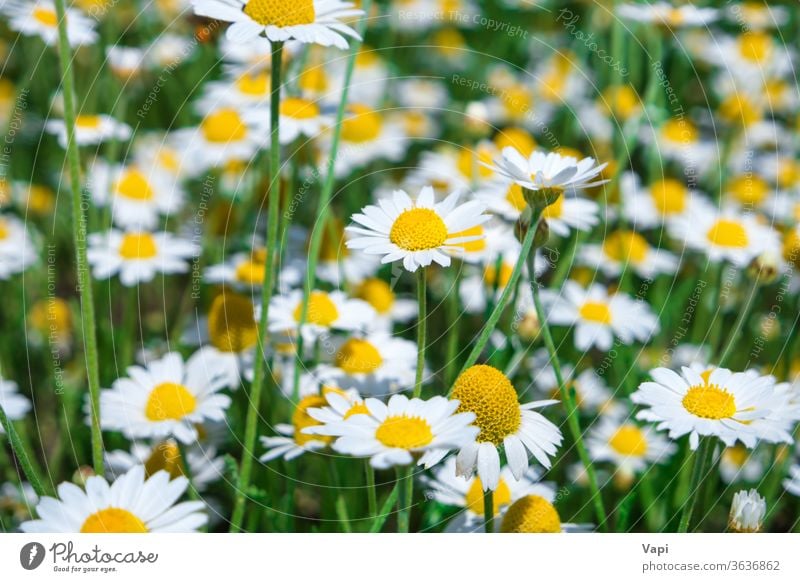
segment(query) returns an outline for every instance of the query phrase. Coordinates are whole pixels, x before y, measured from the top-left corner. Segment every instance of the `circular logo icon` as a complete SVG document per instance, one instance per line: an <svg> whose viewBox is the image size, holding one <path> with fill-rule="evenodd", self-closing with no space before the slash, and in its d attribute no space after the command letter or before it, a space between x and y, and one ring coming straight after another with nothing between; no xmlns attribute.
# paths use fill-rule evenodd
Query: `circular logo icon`
<svg viewBox="0 0 800 582"><path fill-rule="evenodd" d="M20 551L20 562L23 568L27 570L33 570L41 565L45 557L46 552L44 547L41 543L35 542L30 542L25 544Z"/></svg>

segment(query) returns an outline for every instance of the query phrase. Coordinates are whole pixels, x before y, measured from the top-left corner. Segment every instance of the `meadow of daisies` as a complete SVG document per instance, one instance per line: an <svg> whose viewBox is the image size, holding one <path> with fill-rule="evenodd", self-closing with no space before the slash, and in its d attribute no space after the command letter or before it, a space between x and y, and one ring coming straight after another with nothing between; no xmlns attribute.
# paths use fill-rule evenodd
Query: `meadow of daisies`
<svg viewBox="0 0 800 582"><path fill-rule="evenodd" d="M795 3L497 0L0 0L0 299L0 532L788 532L800 529L800 276L800 95L795 70L800 9Z"/></svg>

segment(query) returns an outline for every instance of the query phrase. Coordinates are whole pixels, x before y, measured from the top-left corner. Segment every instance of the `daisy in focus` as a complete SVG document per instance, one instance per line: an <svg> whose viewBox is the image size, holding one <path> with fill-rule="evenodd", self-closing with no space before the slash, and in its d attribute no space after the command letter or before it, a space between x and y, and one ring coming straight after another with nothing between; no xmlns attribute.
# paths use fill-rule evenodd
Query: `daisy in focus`
<svg viewBox="0 0 800 582"><path fill-rule="evenodd" d="M110 485L102 476L91 476L86 481L85 490L70 482L61 483L58 487L58 498L43 497L35 508L38 519L21 523L21 531L28 533L184 533L195 532L207 522L207 515L202 511L206 505L201 501L177 502L189 487L189 480L183 476L171 480L167 471L161 471L146 479L144 466L138 465Z"/></svg>
<svg viewBox="0 0 800 582"><path fill-rule="evenodd" d="M402 190L395 191L390 199L381 200L378 204L365 207L361 213L353 215L352 219L360 226L347 226L347 231L355 235L347 241L347 248L357 249L371 255L382 255L382 264L401 260L405 269L414 273L419 267L428 267L433 261L446 268L452 262L449 253L460 253L458 244L474 241L481 237L464 233L486 222L491 217L483 214L484 206L475 200L458 205L459 194L453 193L441 202L435 203L433 187L424 187L414 201Z"/></svg>

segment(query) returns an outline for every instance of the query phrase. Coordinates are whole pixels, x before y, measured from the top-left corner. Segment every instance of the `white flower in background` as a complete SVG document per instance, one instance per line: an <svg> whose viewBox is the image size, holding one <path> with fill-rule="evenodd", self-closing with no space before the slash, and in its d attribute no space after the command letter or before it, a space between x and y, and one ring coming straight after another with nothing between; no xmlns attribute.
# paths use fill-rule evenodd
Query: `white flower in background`
<svg viewBox="0 0 800 582"><path fill-rule="evenodd" d="M89 114L78 114L75 121L75 142L80 146L95 145L114 140L124 141L131 137L132 131L128 125L104 114L93 115ZM50 119L45 124L45 130L57 137L59 145L63 148L67 148L67 131L65 121L61 119Z"/></svg>
<svg viewBox="0 0 800 582"><path fill-rule="evenodd" d="M229 397L219 393L226 385L226 377L221 368L209 366L214 361L208 359L203 352L197 352L184 363L179 353L166 354L162 359L150 362L146 367L132 366L127 369L128 376L115 381L110 389L102 390L100 398L102 429L121 431L128 439L144 438L163 439L173 436L182 443L190 444L198 438L197 425L203 422L224 420L225 412L231 401Z"/></svg>
<svg viewBox="0 0 800 582"><path fill-rule="evenodd" d="M615 405L611 391L594 369L588 368L579 373L570 363L561 363L562 376L567 385L575 391L576 404L580 410L592 413L608 413ZM528 366L537 389L550 398L556 399L560 398L560 390L550 356L546 349L541 349L531 357Z"/></svg>
<svg viewBox="0 0 800 582"><path fill-rule="evenodd" d="M729 516L728 526L730 530L739 533L756 533L761 531L766 514L767 508L766 500L754 489L747 491L743 490L739 491L734 495Z"/></svg>
<svg viewBox="0 0 800 582"><path fill-rule="evenodd" d="M118 274L122 284L130 287L142 282L149 282L159 273L171 274L188 272L189 262L198 252L194 244L167 232L157 232L135 231L125 232L113 229L105 233L94 233L89 236L88 260L93 269L93 275L99 279L105 279Z"/></svg>
<svg viewBox="0 0 800 582"><path fill-rule="evenodd" d="M492 142L484 140L472 147L455 148L448 145L431 151L423 151L417 167L410 172L407 181L409 186L422 188L431 184L438 193L456 192L463 194L483 182L496 179L494 170L490 166L492 161L497 154L497 148Z"/></svg>
<svg viewBox="0 0 800 582"><path fill-rule="evenodd" d="M58 17L56 11L55 4L49 0L24 1L18 0L10 0L0 5L0 11L7 16L9 28L26 36L38 36L48 45L52 46L56 45L58 38ZM67 38L70 45L75 46L91 44L97 40L98 35L94 28L96 23L77 8L66 7Z"/></svg>
<svg viewBox="0 0 800 582"><path fill-rule="evenodd" d="M110 485L102 476L87 477L85 491L73 483L65 482L58 485L58 498L42 497L35 510L40 519L24 522L20 529L26 533L184 533L195 532L207 522L207 515L202 511L206 505L201 501L176 502L186 492L190 481L183 476L171 480L167 471L161 471L146 479L144 466L137 465Z"/></svg>
<svg viewBox="0 0 800 582"><path fill-rule="evenodd" d="M502 157L494 163L493 168L499 175L504 176L528 190L552 190L563 193L581 190L608 182L599 176L608 164L597 165L595 158L587 157L580 160L570 156L563 156L555 152L547 153L535 150L526 158L515 147L507 147L502 150Z"/></svg>
<svg viewBox="0 0 800 582"><path fill-rule="evenodd" d="M770 442L792 442L791 436L773 423L756 423L757 420L766 420L784 401L783 396L774 390L774 377L757 377L744 373L735 373L723 368L714 368L709 375L702 375L690 368L684 367L680 374L666 368L656 368L649 373L654 381L644 382L631 397L632 402L644 407L637 415L638 419L656 423L659 430L668 430L670 438L677 439L687 434L692 449L698 448L700 436L719 438L727 446L733 446L738 440L752 450L760 439Z"/></svg>
<svg viewBox="0 0 800 582"><path fill-rule="evenodd" d="M659 322L649 305L621 293L610 294L603 286L596 284L584 289L575 281L567 281L560 292L549 290L543 290L543 299L546 303L547 318L553 325L567 325L575 327L575 346L580 350L587 350L594 346L605 352L611 348L615 337L625 344L630 344L636 341L647 342L659 329Z"/></svg>
<svg viewBox="0 0 800 582"><path fill-rule="evenodd" d="M738 443L732 447L725 447L721 452L719 458L719 463L720 475L723 481L728 484L742 481L752 483L760 481L764 475L764 459L763 451L757 449L753 451L748 450L744 445Z"/></svg>
<svg viewBox="0 0 800 582"><path fill-rule="evenodd" d="M669 251L659 248L653 248L644 236L633 230L616 230L606 234L601 244L585 244L580 251L580 258L583 263L603 272L607 276L615 277L620 275L626 270L630 269L643 278L651 279L660 274L673 274L677 269L679 261L677 257Z"/></svg>
<svg viewBox="0 0 800 582"><path fill-rule="evenodd" d="M182 152L181 163L188 163L201 168L221 167L230 162L250 162L255 154L268 140L267 119L260 120L259 125L251 125L251 118L234 108L221 106L204 111L204 117L198 127L179 129L173 133L175 145Z"/></svg>
<svg viewBox="0 0 800 582"><path fill-rule="evenodd" d="M19 393L17 383L0 378L0 406L10 421L16 421L22 419L31 410L31 404L28 398ZM4 428L0 424L0 435L5 434Z"/></svg>
<svg viewBox="0 0 800 582"><path fill-rule="evenodd" d="M456 245L476 240L479 236L463 234L468 230L486 222L491 217L482 214L484 206L475 200L458 205L459 194L453 193L440 203L435 203L433 188L425 187L414 201L402 190L395 191L390 199L381 200L377 205L370 205L362 209L362 213L356 214L351 218L360 226L350 226L346 229L356 236L347 241L348 248L361 250L367 254L382 255L382 263L388 263L402 260L404 269L413 272L434 262L446 267L452 262L448 252L458 253L460 248Z"/></svg>
<svg viewBox="0 0 800 582"><path fill-rule="evenodd" d="M335 0L300 0L291 3L273 0L192 0L192 4L197 15L232 23L226 32L226 37L235 42L248 42L262 35L272 42L292 40L346 49L348 45L347 37L359 39L358 34L342 21L364 14L361 10L354 8L352 3Z"/></svg>
<svg viewBox="0 0 800 582"><path fill-rule="evenodd" d="M114 45L106 48L106 56L108 65L115 75L125 82L139 75L145 64L145 51L138 47L133 47Z"/></svg>
<svg viewBox="0 0 800 582"><path fill-rule="evenodd" d="M7 214L0 214L0 281L9 279L14 275L22 272L38 261L36 250L29 236L27 227L20 219L13 215Z"/></svg>
<svg viewBox="0 0 800 582"><path fill-rule="evenodd" d="M309 295L305 323L302 330L304 338L310 342L333 331L350 331L363 330L368 329L376 313L369 304L362 300L348 298L344 292L338 291L328 292L314 289ZM286 295L276 295L272 297L270 306L268 328L270 332L279 332L292 335L297 333L304 300L303 291L295 290Z"/></svg>
<svg viewBox="0 0 800 582"><path fill-rule="evenodd" d="M715 8L704 8L695 6L691 4L682 5L677 7L667 2L653 2L645 4L634 4L628 3L620 4L616 11L622 18L639 22L659 24L665 26L670 29L674 29L705 26L719 19L721 13Z"/></svg>
<svg viewBox="0 0 800 582"><path fill-rule="evenodd" d="M644 472L652 463L665 463L677 448L666 436L658 433L650 426L640 426L630 421L620 420L604 416L600 423L593 426L587 437L587 446L593 462L611 462L625 479L631 479L634 475Z"/></svg>
<svg viewBox="0 0 800 582"><path fill-rule="evenodd" d="M796 464L789 468L789 476L782 483L787 492L791 493L793 495L800 497L800 465Z"/></svg>
<svg viewBox="0 0 800 582"><path fill-rule="evenodd" d="M390 284L378 277L370 277L360 281L353 291L355 297L365 301L376 311L376 317L372 323L374 329L391 330L393 323L406 323L418 316L418 302L412 299L398 297Z"/></svg>
<svg viewBox="0 0 800 582"><path fill-rule="evenodd" d="M624 215L634 229L653 228L685 218L689 219L701 212L714 212L713 207L706 197L696 190L686 186L682 180L667 177L644 186L634 172L627 172L620 178L620 192L622 196Z"/></svg>

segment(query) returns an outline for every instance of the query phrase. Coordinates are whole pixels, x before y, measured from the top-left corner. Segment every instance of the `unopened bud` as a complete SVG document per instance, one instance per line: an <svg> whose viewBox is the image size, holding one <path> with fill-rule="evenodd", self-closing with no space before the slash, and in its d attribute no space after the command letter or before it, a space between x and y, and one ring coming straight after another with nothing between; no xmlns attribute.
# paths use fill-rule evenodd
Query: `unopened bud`
<svg viewBox="0 0 800 582"><path fill-rule="evenodd" d="M547 207L555 203L564 192L564 189L559 187L549 187L532 190L523 187L522 189L524 198L530 207L535 211L541 212Z"/></svg>
<svg viewBox="0 0 800 582"><path fill-rule="evenodd" d="M747 273L750 278L757 280L760 285L768 285L774 282L777 278L779 273L780 259L776 253L769 251L765 251L753 259L748 266Z"/></svg>
<svg viewBox="0 0 800 582"><path fill-rule="evenodd" d="M734 532L739 533L756 533L761 531L767 508L765 498L761 497L754 488L749 491L741 490L735 494L733 500L729 516L729 529Z"/></svg>

